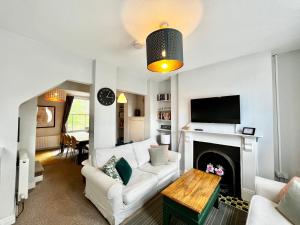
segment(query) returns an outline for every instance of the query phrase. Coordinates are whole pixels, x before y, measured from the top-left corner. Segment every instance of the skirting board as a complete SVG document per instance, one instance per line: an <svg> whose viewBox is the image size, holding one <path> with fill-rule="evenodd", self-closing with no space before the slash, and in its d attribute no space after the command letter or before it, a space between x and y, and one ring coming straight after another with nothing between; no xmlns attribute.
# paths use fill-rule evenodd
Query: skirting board
<svg viewBox="0 0 300 225"><path fill-rule="evenodd" d="M28 189L31 190L29 189L34 189L36 186L36 182L34 181L35 182L30 182L28 185Z"/></svg>
<svg viewBox="0 0 300 225"><path fill-rule="evenodd" d="M249 189L243 188L242 189L242 199L246 201L250 201L253 195L255 195L255 191Z"/></svg>
<svg viewBox="0 0 300 225"><path fill-rule="evenodd" d="M43 181L43 175L39 175L41 176L36 176L35 179L35 183L37 183Z"/></svg>
<svg viewBox="0 0 300 225"><path fill-rule="evenodd" d="M15 219L15 215L9 215L11 216L0 219L0 225L10 225L15 223L16 222Z"/></svg>

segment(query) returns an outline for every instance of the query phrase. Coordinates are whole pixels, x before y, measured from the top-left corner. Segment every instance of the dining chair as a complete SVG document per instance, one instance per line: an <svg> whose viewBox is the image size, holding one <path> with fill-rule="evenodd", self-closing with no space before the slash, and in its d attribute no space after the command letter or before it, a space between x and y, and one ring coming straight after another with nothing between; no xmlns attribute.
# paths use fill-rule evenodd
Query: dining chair
<svg viewBox="0 0 300 225"><path fill-rule="evenodd" d="M67 159L69 152L70 150L70 154L72 152L71 139L72 138L68 135L65 135L65 144L67 147L67 151L65 159L66 158Z"/></svg>
<svg viewBox="0 0 300 225"><path fill-rule="evenodd" d="M71 147L73 155L74 157L76 155L76 151L78 147L77 148L77 143L78 143L75 137L73 136L71 136ZM75 160L76 162L76 157Z"/></svg>

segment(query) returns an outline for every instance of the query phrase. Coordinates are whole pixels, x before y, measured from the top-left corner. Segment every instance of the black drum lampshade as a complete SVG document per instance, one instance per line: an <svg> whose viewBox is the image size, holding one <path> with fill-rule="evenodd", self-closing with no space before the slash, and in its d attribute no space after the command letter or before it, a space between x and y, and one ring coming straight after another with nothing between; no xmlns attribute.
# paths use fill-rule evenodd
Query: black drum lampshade
<svg viewBox="0 0 300 225"><path fill-rule="evenodd" d="M165 73L173 71L178 69L182 67L184 63L183 62L183 53L182 34L178 30L171 28L165 28L154 31L149 35L146 40L147 52L147 67L149 71L156 72Z"/></svg>

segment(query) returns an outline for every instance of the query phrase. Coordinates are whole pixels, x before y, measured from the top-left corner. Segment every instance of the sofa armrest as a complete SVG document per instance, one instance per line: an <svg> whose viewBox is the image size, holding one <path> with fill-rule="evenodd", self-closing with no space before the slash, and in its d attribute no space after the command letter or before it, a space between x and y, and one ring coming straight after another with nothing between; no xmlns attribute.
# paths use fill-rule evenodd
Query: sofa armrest
<svg viewBox="0 0 300 225"><path fill-rule="evenodd" d="M169 151L169 161L172 162L179 162L181 158L181 154L177 152L173 151Z"/></svg>
<svg viewBox="0 0 300 225"><path fill-rule="evenodd" d="M256 176L255 179L255 190L256 194L263 196L274 202L278 202L277 196L280 191L285 185L285 183L279 182L272 180Z"/></svg>
<svg viewBox="0 0 300 225"><path fill-rule="evenodd" d="M81 171L82 175L94 185L98 188L97 190L104 196L105 196L109 199L113 199L113 198L122 196L122 184L112 178L108 176L99 169L95 168L88 164L83 167Z"/></svg>

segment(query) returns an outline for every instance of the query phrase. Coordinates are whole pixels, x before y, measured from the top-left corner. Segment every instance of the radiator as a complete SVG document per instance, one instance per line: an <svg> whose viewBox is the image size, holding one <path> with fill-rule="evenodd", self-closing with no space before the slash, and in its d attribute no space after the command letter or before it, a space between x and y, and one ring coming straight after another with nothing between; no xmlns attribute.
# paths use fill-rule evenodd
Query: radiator
<svg viewBox="0 0 300 225"><path fill-rule="evenodd" d="M18 173L17 174L17 186L18 188L17 193L17 197L18 201L20 201L28 198L28 194L29 182L28 180L29 176L29 159L27 153L24 151L20 150L19 153L17 169Z"/></svg>
<svg viewBox="0 0 300 225"><path fill-rule="evenodd" d="M37 137L36 140L36 148L37 150L46 149L55 148L60 146L60 135L54 135L50 136L45 136Z"/></svg>

